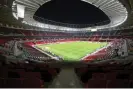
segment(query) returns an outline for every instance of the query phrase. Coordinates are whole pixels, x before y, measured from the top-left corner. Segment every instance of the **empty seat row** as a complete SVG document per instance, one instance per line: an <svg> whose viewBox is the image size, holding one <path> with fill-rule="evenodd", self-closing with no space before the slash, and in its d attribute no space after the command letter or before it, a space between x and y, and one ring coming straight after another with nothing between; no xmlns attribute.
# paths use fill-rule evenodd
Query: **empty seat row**
<svg viewBox="0 0 133 89"><path fill-rule="evenodd" d="M106 70L101 70L101 68L96 66L97 67L93 67L89 68L91 67L87 68L88 67L84 68L77 68L76 71L77 75L79 76L81 81L84 83L85 83L89 80L112 80L121 79L124 80L122 79L126 80L125 79L130 81L131 80L132 82L133 78L133 71L131 70L112 70L110 69L109 71L109 69L105 71Z"/></svg>
<svg viewBox="0 0 133 89"><path fill-rule="evenodd" d="M41 76L40 72L32 72L18 71L14 70L10 71L5 71L7 70L3 71L0 71L0 78L41 78Z"/></svg>
<svg viewBox="0 0 133 89"><path fill-rule="evenodd" d="M81 77L85 77L86 75L86 79L89 75L90 77L90 79L103 79L107 80L118 79L124 79L133 80L133 73L125 73L115 72L101 73L94 73L88 72L83 74L82 75L81 73ZM80 75L79 75L79 76L80 76Z"/></svg>
<svg viewBox="0 0 133 89"><path fill-rule="evenodd" d="M0 88L41 88L43 84L43 81L39 79L35 78L29 79L25 79L17 78L16 79L14 78L1 79L0 77Z"/></svg>
<svg viewBox="0 0 133 89"><path fill-rule="evenodd" d="M85 85L86 88L131 88L133 85L133 81L125 80L116 80L118 79L110 80L96 80L92 79L94 80L89 80Z"/></svg>
<svg viewBox="0 0 133 89"><path fill-rule="evenodd" d="M92 79L133 79L133 73L127 73L129 72L126 73L122 72L124 73L120 72L110 72L106 73L93 73L92 75Z"/></svg>
<svg viewBox="0 0 133 89"><path fill-rule="evenodd" d="M35 78L41 79L45 82L49 82L53 80L54 77L58 74L60 70L57 68L58 69L52 68L46 68L46 69L42 67L41 69L37 68L35 68L31 71L32 70L18 69L9 69L5 67L1 68L0 69L0 78L26 78L30 79Z"/></svg>

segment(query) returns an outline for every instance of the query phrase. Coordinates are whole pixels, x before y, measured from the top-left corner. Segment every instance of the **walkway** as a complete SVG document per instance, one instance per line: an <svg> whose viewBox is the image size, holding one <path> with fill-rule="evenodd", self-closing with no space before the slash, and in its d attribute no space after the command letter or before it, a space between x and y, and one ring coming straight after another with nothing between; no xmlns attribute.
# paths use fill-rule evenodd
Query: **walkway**
<svg viewBox="0 0 133 89"><path fill-rule="evenodd" d="M73 68L62 68L62 69L58 76L54 79L52 83L49 87L50 88L82 88L82 83L79 79L79 78L76 74Z"/></svg>

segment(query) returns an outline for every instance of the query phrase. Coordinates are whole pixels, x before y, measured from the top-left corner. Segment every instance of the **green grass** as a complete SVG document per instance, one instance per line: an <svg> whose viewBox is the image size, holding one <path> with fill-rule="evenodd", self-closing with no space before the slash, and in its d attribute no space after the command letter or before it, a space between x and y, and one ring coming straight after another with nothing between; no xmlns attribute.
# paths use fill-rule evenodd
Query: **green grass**
<svg viewBox="0 0 133 89"><path fill-rule="evenodd" d="M65 62L66 61L79 61L88 54L93 52L100 48L101 48L107 45L107 43L105 42L98 43L96 42L90 42L81 41L77 42L71 42L56 44L50 44L36 45L37 47L43 50L47 50L63 58Z"/></svg>

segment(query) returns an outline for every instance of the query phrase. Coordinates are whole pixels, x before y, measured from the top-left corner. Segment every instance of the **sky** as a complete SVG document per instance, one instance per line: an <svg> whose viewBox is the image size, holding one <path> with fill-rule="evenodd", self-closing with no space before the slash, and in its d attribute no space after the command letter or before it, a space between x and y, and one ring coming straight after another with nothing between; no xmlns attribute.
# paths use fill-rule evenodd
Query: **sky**
<svg viewBox="0 0 133 89"><path fill-rule="evenodd" d="M105 21L109 20L109 19L103 11L102 11L98 8L92 5L87 3L80 0L53 0L49 2L40 7L35 14L36 16L41 17L45 19L47 19L59 22L73 24L94 24L96 23Z"/></svg>

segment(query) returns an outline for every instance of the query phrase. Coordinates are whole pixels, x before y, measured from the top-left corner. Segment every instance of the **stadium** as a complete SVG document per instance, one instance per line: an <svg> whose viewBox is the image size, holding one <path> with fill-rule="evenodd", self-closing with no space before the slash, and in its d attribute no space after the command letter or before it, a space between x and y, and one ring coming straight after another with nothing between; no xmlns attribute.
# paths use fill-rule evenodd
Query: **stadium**
<svg viewBox="0 0 133 89"><path fill-rule="evenodd" d="M0 88L133 88L133 24L133 0L0 0Z"/></svg>

